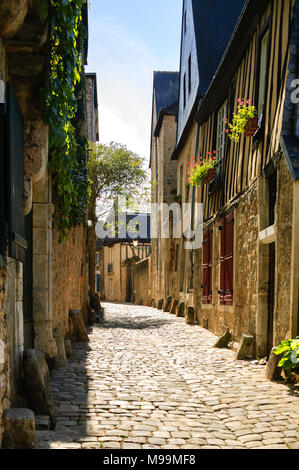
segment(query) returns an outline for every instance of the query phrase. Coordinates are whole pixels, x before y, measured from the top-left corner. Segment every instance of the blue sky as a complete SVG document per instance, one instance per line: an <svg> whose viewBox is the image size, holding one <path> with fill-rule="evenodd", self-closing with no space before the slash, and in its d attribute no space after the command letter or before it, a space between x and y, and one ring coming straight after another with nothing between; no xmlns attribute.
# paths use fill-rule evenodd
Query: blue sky
<svg viewBox="0 0 299 470"><path fill-rule="evenodd" d="M100 142L107 143L113 140L121 143L148 160L149 152L152 98L152 83L154 70L164 70L177 71L179 67L181 20L182 0L90 0L89 17L89 51L87 72L97 72L99 108L99 126Z"/></svg>

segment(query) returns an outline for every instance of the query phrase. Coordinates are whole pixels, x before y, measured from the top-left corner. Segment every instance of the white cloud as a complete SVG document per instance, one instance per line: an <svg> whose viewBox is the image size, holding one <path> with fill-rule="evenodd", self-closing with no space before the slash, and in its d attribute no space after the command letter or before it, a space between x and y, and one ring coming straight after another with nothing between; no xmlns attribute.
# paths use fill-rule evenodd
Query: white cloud
<svg viewBox="0 0 299 470"><path fill-rule="evenodd" d="M97 72L98 82L99 114L99 133L101 142L106 143L113 141L123 143L131 150L149 160L152 101L152 90L153 70L159 70L159 59L150 52L150 46L141 41L134 35L134 31L128 31L111 17L93 17L93 12L91 7L90 16L89 61L88 72Z"/></svg>

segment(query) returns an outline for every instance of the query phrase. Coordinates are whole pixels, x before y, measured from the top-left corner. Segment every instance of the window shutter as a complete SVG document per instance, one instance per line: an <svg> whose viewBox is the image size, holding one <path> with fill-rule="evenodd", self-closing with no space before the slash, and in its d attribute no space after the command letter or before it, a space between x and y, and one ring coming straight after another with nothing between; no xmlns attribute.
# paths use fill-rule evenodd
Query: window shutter
<svg viewBox="0 0 299 470"><path fill-rule="evenodd" d="M203 286L202 302L205 304L210 304L212 301L212 233L213 233L211 229L204 231L203 238Z"/></svg>
<svg viewBox="0 0 299 470"><path fill-rule="evenodd" d="M233 266L234 244L234 214L232 213L222 219L221 224L221 245L220 268L220 305L233 305Z"/></svg>
<svg viewBox="0 0 299 470"><path fill-rule="evenodd" d="M17 102L12 86L8 84L7 103L6 126L6 152L8 167L8 184L9 202L8 204L9 256L21 262L25 262L25 251L27 248L27 243L25 239L24 193L24 123L23 116Z"/></svg>

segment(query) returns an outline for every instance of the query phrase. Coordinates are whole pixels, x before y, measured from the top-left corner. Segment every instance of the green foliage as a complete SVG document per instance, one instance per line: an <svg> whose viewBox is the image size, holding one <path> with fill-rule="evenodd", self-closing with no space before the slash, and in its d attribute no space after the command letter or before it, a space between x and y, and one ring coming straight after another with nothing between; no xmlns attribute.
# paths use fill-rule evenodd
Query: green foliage
<svg viewBox="0 0 299 470"><path fill-rule="evenodd" d="M275 348L274 354L278 355L285 353L278 364L278 366L283 368L284 370L288 370L297 368L299 363L299 336L294 339L291 339L282 341L280 345Z"/></svg>
<svg viewBox="0 0 299 470"><path fill-rule="evenodd" d="M76 118L76 114L85 99L84 92L79 86L83 74L82 57L84 40L86 32L82 23L81 10L86 0L50 0L49 5L50 62L49 78L46 90L43 90L42 94L46 107L46 118L49 125L49 148L50 158L49 165L52 175L57 202L57 215L56 220L61 232L60 240L66 239L70 227L83 220L88 194L88 182L86 165L87 141L82 135L82 122ZM45 18L47 12L45 2L41 1L38 10L41 20Z"/></svg>
<svg viewBox="0 0 299 470"><path fill-rule="evenodd" d="M102 202L116 200L120 195L130 200L135 197L140 196L140 192L143 188L144 184L147 180L147 174L143 167L144 161L137 155L129 150L122 144L111 142L110 145L98 144L91 145L91 149L87 165L88 167L88 176L91 183L91 187L89 203L92 209L98 199Z"/></svg>
<svg viewBox="0 0 299 470"><path fill-rule="evenodd" d="M240 134L242 134L247 123L250 118L254 118L256 115L256 111L255 107L250 105L250 99L245 102L244 98L242 101L239 97L238 101L239 105L237 107L237 113L233 113L233 119L232 123L228 123L229 129L230 129L229 138L237 143L239 142L240 138ZM227 119L226 122L227 125Z"/></svg>
<svg viewBox="0 0 299 470"><path fill-rule="evenodd" d="M177 203L181 203L182 201L182 195L180 194L176 194L175 196L174 194L173 200Z"/></svg>
<svg viewBox="0 0 299 470"><path fill-rule="evenodd" d="M217 163L215 157L216 151L213 151L214 155L213 157L210 151L204 161L201 157L198 163L194 162L193 158L193 164L188 163L188 178L187 183L191 184L194 186L201 186L204 182L207 176L209 171L215 167Z"/></svg>

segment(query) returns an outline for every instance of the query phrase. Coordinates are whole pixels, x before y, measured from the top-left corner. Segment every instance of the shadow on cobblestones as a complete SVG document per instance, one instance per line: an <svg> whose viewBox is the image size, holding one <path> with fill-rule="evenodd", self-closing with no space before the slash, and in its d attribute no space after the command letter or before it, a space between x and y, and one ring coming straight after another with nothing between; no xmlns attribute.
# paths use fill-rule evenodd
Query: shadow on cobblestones
<svg viewBox="0 0 299 470"><path fill-rule="evenodd" d="M152 319L146 316L142 317L140 316L133 320L121 319L106 321L104 320L100 327L104 328L135 329L155 329L160 328L166 325L171 324L171 321L166 320L162 320Z"/></svg>

